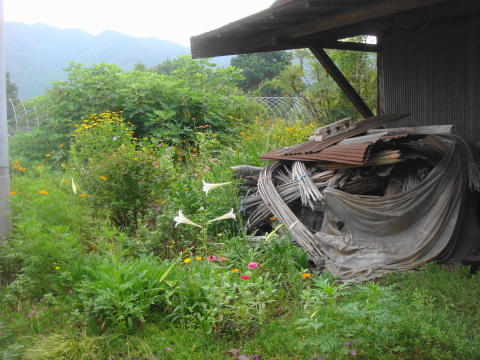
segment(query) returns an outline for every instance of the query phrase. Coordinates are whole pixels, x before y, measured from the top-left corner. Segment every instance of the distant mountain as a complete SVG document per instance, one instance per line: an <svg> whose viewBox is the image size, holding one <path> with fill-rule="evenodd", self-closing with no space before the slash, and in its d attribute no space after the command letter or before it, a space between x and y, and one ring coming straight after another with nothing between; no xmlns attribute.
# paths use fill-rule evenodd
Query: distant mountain
<svg viewBox="0 0 480 360"><path fill-rule="evenodd" d="M92 35L82 30L76 29L61 29L39 23L32 25L19 22L5 22L5 36L6 68L10 75L11 81L18 85L20 98L28 98L43 94L52 80L66 80L67 74L63 69L67 68L70 61L80 62L88 66L101 62L117 64L124 70L131 70L139 60L148 67L158 64L168 58L173 59L180 55L190 54L190 48L178 44L173 42L156 38L143 38L130 36L114 31L104 31L97 35ZM214 62L219 66L229 66L229 57L216 58Z"/></svg>

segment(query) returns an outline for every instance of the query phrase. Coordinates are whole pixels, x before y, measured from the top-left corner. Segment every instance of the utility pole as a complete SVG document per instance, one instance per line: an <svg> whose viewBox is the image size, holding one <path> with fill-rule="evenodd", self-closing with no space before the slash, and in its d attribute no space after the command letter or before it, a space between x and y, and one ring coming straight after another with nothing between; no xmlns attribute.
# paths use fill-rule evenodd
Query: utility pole
<svg viewBox="0 0 480 360"><path fill-rule="evenodd" d="M12 228L12 223L10 215L10 182L9 167L8 144L7 111L6 94L6 81L5 77L6 72L5 59L5 36L4 13L4 0L0 0L0 237L6 238L10 235Z"/></svg>

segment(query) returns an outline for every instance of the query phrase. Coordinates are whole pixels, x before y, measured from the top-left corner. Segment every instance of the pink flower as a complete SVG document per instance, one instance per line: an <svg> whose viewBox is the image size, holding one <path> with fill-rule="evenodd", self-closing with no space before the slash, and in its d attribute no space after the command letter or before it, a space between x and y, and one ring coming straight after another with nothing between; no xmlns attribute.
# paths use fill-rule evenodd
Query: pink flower
<svg viewBox="0 0 480 360"><path fill-rule="evenodd" d="M223 261L228 260L224 257L221 257L217 258L217 261Z"/></svg>
<svg viewBox="0 0 480 360"><path fill-rule="evenodd" d="M209 261L213 261L217 259L218 258L214 255L211 255L207 257L208 262Z"/></svg>
<svg viewBox="0 0 480 360"><path fill-rule="evenodd" d="M242 279L247 280L251 279L249 278L251 277L244 275L243 275L239 277Z"/></svg>
<svg viewBox="0 0 480 360"><path fill-rule="evenodd" d="M73 293L73 290L69 290L68 293Z"/></svg>
<svg viewBox="0 0 480 360"><path fill-rule="evenodd" d="M158 162L154 162L153 165L159 165L159 163Z"/></svg>
<svg viewBox="0 0 480 360"><path fill-rule="evenodd" d="M253 269L258 267L259 266L258 264L254 262L250 262L247 266L249 269Z"/></svg>
<svg viewBox="0 0 480 360"><path fill-rule="evenodd" d="M172 349L167 347L166 350L168 351L172 351Z"/></svg>

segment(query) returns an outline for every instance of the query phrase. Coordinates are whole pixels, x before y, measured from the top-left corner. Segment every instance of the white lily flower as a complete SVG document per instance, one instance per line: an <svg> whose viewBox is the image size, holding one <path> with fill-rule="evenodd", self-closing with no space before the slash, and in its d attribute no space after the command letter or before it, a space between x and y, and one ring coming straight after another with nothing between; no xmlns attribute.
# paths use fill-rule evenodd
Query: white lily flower
<svg viewBox="0 0 480 360"><path fill-rule="evenodd" d="M224 185L230 184L231 182L221 183L215 184L211 184L204 182L206 181L201 181L203 182L203 190L208 196L208 192L211 190Z"/></svg>
<svg viewBox="0 0 480 360"><path fill-rule="evenodd" d="M211 223L212 222L221 220L225 219L234 218L232 219L236 220L236 216L233 212L233 207L230 212L219 217L208 221L207 223Z"/></svg>
<svg viewBox="0 0 480 360"><path fill-rule="evenodd" d="M177 224L183 223L198 227L202 228L201 227L201 226L191 221L184 216L181 210L179 210L179 215L174 218L175 223L176 221L175 228L179 225Z"/></svg>

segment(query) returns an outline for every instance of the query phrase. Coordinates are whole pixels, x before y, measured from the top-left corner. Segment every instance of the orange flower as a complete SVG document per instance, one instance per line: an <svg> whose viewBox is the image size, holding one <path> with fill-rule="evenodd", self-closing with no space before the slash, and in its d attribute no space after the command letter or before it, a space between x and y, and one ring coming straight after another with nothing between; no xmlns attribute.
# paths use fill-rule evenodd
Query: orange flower
<svg viewBox="0 0 480 360"><path fill-rule="evenodd" d="M237 273L241 270L237 269L232 269L231 272L236 273Z"/></svg>
<svg viewBox="0 0 480 360"><path fill-rule="evenodd" d="M304 273L303 275L302 273L302 278L310 278L311 276L311 274L309 273Z"/></svg>
<svg viewBox="0 0 480 360"><path fill-rule="evenodd" d="M44 167L40 165L39 165L35 167L38 169Z"/></svg>
<svg viewBox="0 0 480 360"><path fill-rule="evenodd" d="M104 176L100 176L100 179L105 180L106 180L108 179Z"/></svg>
<svg viewBox="0 0 480 360"><path fill-rule="evenodd" d="M11 190L10 195L12 195L16 194L16 191L12 191Z"/></svg>
<svg viewBox="0 0 480 360"><path fill-rule="evenodd" d="M84 194L86 193L82 194L81 193L80 197L84 197L88 196L88 194Z"/></svg>
<svg viewBox="0 0 480 360"><path fill-rule="evenodd" d="M276 217L270 217L271 222L272 221L277 220Z"/></svg>
<svg viewBox="0 0 480 360"><path fill-rule="evenodd" d="M40 194L43 194L48 195L48 192L44 190L39 191Z"/></svg>

